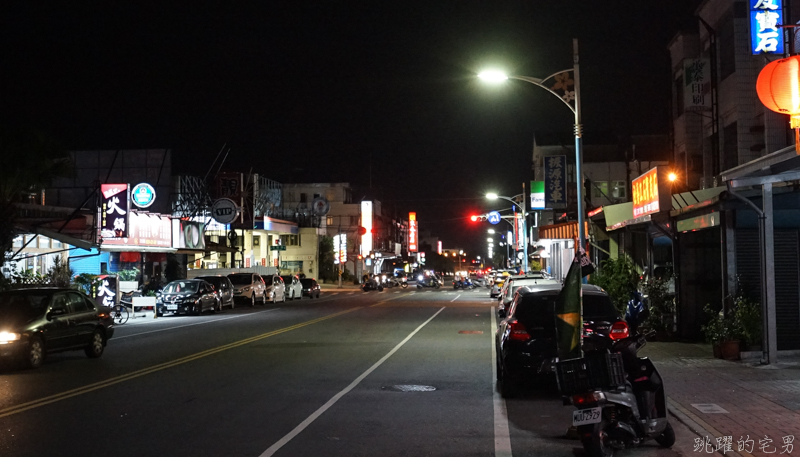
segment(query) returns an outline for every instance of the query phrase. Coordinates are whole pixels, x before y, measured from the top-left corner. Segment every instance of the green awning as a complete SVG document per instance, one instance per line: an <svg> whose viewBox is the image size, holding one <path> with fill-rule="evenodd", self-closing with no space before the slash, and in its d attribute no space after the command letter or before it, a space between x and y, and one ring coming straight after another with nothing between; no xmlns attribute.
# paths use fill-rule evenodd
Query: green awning
<svg viewBox="0 0 800 457"><path fill-rule="evenodd" d="M633 202L620 203L622 204L604 206L603 211L605 215L606 225L606 230L613 230L624 225L623 223L633 219Z"/></svg>

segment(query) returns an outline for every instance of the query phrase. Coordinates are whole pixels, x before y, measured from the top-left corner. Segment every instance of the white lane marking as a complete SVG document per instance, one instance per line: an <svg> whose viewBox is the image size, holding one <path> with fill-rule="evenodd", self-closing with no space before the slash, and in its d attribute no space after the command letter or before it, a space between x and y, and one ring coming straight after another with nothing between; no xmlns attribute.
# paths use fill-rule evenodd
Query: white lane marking
<svg viewBox="0 0 800 457"><path fill-rule="evenodd" d="M426 325L446 308L442 307L432 316L418 327L388 353L363 373L344 389L338 393L286 435L267 449L260 457L268 457L273 455L281 448L288 443L331 407L360 383L364 379L388 359Z"/></svg>
<svg viewBox="0 0 800 457"><path fill-rule="evenodd" d="M397 294L401 292L400 291L396 291L393 293Z"/></svg>
<svg viewBox="0 0 800 457"><path fill-rule="evenodd" d="M452 302L456 301L461 295L460 294L458 295L452 300L450 301Z"/></svg>
<svg viewBox="0 0 800 457"><path fill-rule="evenodd" d="M129 335L118 337L113 337L109 342L131 337L147 334L182 328L199 325L217 322L232 319L248 316L258 313L248 313L250 314L245 314L207 321L189 324L161 329L137 333ZM275 308L269 310L259 311L259 313L264 312L275 311L281 308Z"/></svg>
<svg viewBox="0 0 800 457"><path fill-rule="evenodd" d="M348 295L352 295L356 293L355 292L352 292L348 293Z"/></svg>
<svg viewBox="0 0 800 457"><path fill-rule="evenodd" d="M491 329L490 333L492 340L492 365L493 387L494 431L495 453L495 457L511 457L512 453L506 403L499 393L497 387L497 358L495 334L497 329L497 325L494 307L490 307L491 321Z"/></svg>

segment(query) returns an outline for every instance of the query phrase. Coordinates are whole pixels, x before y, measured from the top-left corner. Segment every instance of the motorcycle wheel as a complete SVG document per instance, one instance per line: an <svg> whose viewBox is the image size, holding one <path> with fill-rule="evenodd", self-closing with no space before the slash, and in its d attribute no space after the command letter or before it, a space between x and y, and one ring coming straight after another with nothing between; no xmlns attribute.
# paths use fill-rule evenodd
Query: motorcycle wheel
<svg viewBox="0 0 800 457"><path fill-rule="evenodd" d="M675 442L675 434L673 428L669 422L666 427L662 434L655 438L655 440L661 447L668 448L672 447Z"/></svg>
<svg viewBox="0 0 800 457"><path fill-rule="evenodd" d="M440 284L438 283L436 283L435 286L436 289L439 289L440 288Z"/></svg>
<svg viewBox="0 0 800 457"><path fill-rule="evenodd" d="M587 455L591 457L613 457L614 453L614 448L610 445L608 436L605 430L609 425L605 419L600 422L595 424L579 426L578 431L580 438Z"/></svg>
<svg viewBox="0 0 800 457"><path fill-rule="evenodd" d="M408 284L407 283L403 283L402 286L403 289L408 288Z"/></svg>
<svg viewBox="0 0 800 457"><path fill-rule="evenodd" d="M363 292L367 292L368 290L365 285L362 285L361 288Z"/></svg>
<svg viewBox="0 0 800 457"><path fill-rule="evenodd" d="M423 286L418 284L417 287L418 289L422 289L423 287Z"/></svg>
<svg viewBox="0 0 800 457"><path fill-rule="evenodd" d="M384 287L381 285L380 284L377 288L378 291L381 292L384 290Z"/></svg>

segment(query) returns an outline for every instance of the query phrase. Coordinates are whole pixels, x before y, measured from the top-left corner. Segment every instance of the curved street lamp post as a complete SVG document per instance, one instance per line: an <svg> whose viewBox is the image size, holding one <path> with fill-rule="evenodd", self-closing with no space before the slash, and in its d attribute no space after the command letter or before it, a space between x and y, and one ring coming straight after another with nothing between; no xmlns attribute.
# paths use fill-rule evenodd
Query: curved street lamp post
<svg viewBox="0 0 800 457"><path fill-rule="evenodd" d="M482 79L492 82L502 82L508 79L514 79L524 81L538 86L559 98L573 113L575 117L574 131L575 141L576 175L578 227L578 235L581 248L585 247L586 239L584 230L582 167L582 135L583 127L581 121L580 96L578 40L573 38L573 68L560 71L542 79L525 76L514 75L510 76L498 71L487 71L477 75ZM565 94L561 95L542 83L558 76L571 70L574 74L574 91L570 91L565 87ZM525 257L525 267L527 270L527 251ZM574 107L569 103L574 99ZM524 211L524 197L523 199L523 215ZM527 235L525 244L527 245Z"/></svg>
<svg viewBox="0 0 800 457"><path fill-rule="evenodd" d="M525 274L528 272L528 257L527 253L528 237L527 231L525 202L524 183L523 186L523 193L511 197L501 196L494 193L490 193L486 194L486 198L490 200L503 199L510 202L516 206L520 206L522 217L522 232L521 236L523 256L523 269L522 273ZM520 198L522 204L521 204L515 200L513 199Z"/></svg>

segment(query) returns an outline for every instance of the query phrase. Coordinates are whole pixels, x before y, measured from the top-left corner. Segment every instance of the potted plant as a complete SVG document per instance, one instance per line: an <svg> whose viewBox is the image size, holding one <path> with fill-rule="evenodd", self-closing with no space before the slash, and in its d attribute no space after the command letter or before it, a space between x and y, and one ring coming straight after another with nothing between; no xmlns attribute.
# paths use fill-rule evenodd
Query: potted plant
<svg viewBox="0 0 800 457"><path fill-rule="evenodd" d="M735 317L735 313L731 312L727 316L720 311L717 311L711 308L709 303L703 309L709 317L709 322L705 325L702 328L706 341L712 345L714 349L714 356L728 360L739 360L740 344L742 337L742 331L740 323Z"/></svg>

